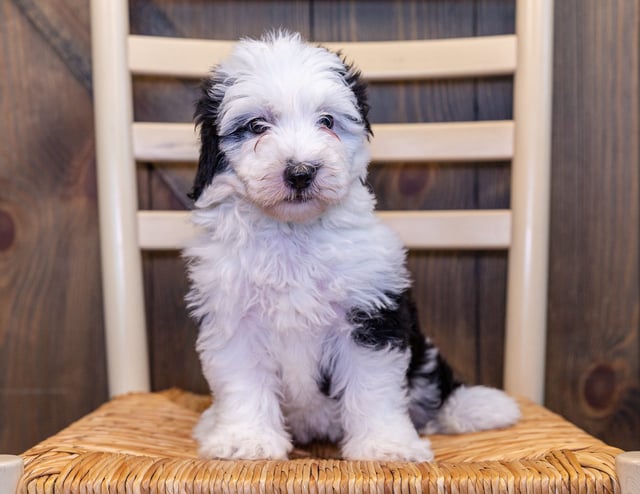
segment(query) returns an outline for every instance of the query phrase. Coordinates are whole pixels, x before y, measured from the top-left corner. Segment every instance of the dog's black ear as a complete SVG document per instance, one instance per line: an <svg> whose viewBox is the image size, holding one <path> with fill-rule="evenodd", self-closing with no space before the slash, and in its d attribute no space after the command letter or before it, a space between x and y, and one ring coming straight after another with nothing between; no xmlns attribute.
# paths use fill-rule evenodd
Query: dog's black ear
<svg viewBox="0 0 640 494"><path fill-rule="evenodd" d="M367 85L362 78L360 71L353 66L355 65L347 63L343 58L344 72L342 75L347 85L355 95L360 115L368 135L372 136L373 134L370 123L368 118L369 108L367 93Z"/></svg>
<svg viewBox="0 0 640 494"><path fill-rule="evenodd" d="M217 130L217 123L219 107L223 96L223 92L218 93L213 91L214 86L220 82L213 76L203 80L201 87L201 95L196 104L194 119L196 125L199 130L200 140L200 151L197 171L192 189L188 196L192 200L197 200L203 191L212 181L215 175L226 168L226 161L219 149L219 138Z"/></svg>

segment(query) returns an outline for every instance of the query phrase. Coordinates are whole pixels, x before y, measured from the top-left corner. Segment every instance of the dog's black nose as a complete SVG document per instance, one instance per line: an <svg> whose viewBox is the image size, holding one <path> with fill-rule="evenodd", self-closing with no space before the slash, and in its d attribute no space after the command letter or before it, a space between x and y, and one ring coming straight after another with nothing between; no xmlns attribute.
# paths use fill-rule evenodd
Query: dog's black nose
<svg viewBox="0 0 640 494"><path fill-rule="evenodd" d="M285 182L294 189L300 191L306 189L313 181L317 173L318 167L317 165L306 163L290 163L285 170L284 175Z"/></svg>

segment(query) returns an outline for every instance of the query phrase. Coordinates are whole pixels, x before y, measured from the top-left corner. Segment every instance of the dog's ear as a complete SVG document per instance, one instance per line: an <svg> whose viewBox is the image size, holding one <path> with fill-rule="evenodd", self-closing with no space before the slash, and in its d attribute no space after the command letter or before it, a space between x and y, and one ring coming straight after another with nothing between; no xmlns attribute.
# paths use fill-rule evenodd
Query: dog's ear
<svg viewBox="0 0 640 494"><path fill-rule="evenodd" d="M341 74L346 84L355 95L360 116L363 122L368 135L372 136L373 134L370 123L368 118L369 108L367 93L367 85L362 78L360 71L353 66L355 65L347 63L342 57L342 60L344 70Z"/></svg>
<svg viewBox="0 0 640 494"><path fill-rule="evenodd" d="M215 175L226 168L226 161L219 149L219 138L217 128L217 123L219 108L224 93L213 92L214 86L220 82L214 75L203 80L201 87L201 95L196 104L194 119L196 126L199 130L200 142L200 152L197 170L192 189L188 196L192 200L197 200L203 191L212 181Z"/></svg>

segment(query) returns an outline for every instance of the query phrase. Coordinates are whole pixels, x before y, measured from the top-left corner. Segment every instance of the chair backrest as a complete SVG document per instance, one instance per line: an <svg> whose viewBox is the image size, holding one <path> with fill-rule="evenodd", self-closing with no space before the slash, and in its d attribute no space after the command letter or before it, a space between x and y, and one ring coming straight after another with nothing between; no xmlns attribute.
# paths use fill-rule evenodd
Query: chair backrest
<svg viewBox="0 0 640 494"><path fill-rule="evenodd" d="M514 108L513 121L392 124L375 124L371 152L373 162L442 162L511 160L511 207L507 210L429 211L386 211L378 214L399 233L410 249L505 249L509 250L504 383L507 391L541 402L544 395L551 99L552 20L553 0L516 0L516 34L444 40L326 43L328 48L338 48L361 69L366 80L374 81L514 75ZM233 41L194 40L130 35L126 0L91 0L97 154L104 300L109 388L112 395L149 389L149 380L140 249L180 249L194 233L185 212L138 211L135 178L135 161L197 161L197 142L192 123L178 124L132 122L131 74L203 77L208 69L231 52Z"/></svg>

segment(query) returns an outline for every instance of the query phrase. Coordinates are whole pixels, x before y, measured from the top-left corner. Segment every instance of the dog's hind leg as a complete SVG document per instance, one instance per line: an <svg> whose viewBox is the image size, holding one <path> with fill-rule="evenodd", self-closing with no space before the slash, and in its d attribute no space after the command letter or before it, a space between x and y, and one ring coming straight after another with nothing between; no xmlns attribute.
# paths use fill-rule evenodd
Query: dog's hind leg
<svg viewBox="0 0 640 494"><path fill-rule="evenodd" d="M408 400L406 389L406 370L410 356L407 349L388 347L378 349L361 345L351 337L340 346L332 381L335 395L341 406L341 419L344 431L342 453L345 458L367 460L415 461L429 461L434 459L428 439L420 438L407 412Z"/></svg>
<svg viewBox="0 0 640 494"><path fill-rule="evenodd" d="M421 433L442 433L453 434L500 428L514 424L520 417L519 408L515 400L500 390L483 386L469 386L463 385L454 379L452 370L430 341L421 335L414 335L412 339L412 360L407 374L410 400L409 409L410 415L415 426Z"/></svg>

